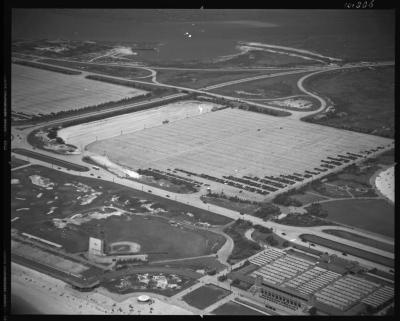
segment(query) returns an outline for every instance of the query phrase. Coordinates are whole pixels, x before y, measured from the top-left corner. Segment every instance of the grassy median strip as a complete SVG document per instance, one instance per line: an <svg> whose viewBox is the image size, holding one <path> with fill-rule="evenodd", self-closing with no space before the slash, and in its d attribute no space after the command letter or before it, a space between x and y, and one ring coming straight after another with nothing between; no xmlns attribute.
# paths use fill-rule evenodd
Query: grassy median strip
<svg viewBox="0 0 400 321"><path fill-rule="evenodd" d="M341 230L327 229L328 230L323 230L323 232L329 234L346 239L352 241L360 243L383 250L383 251L392 252L394 253L394 245L383 242L354 233Z"/></svg>
<svg viewBox="0 0 400 321"><path fill-rule="evenodd" d="M300 237L303 240L323 246L338 251L351 255L373 262L385 265L394 268L394 260L377 254L347 245L324 238L315 235L309 234L301 234Z"/></svg>
<svg viewBox="0 0 400 321"><path fill-rule="evenodd" d="M12 152L25 156L37 159L54 165L63 167L67 169L68 170L73 170L82 172L89 171L89 168L84 166L65 161L52 157L48 156L35 152L23 149L22 149L16 148L18 149L12 149Z"/></svg>
<svg viewBox="0 0 400 321"><path fill-rule="evenodd" d="M26 66L42 69L60 73L70 75L78 75L83 74L79 71L75 71L68 69L61 68L56 66L52 66L44 64L34 62L30 61L25 61L17 60L13 62L13 63Z"/></svg>

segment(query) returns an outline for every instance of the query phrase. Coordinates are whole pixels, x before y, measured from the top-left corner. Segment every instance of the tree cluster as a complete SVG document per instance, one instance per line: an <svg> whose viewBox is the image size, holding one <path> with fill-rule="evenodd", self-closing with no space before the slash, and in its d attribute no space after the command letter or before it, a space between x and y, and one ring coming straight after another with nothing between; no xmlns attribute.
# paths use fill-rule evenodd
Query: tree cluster
<svg viewBox="0 0 400 321"><path fill-rule="evenodd" d="M324 218L328 216L328 212L322 208L321 204L317 203L312 203L311 205L305 208L307 212L307 214L319 217Z"/></svg>
<svg viewBox="0 0 400 321"><path fill-rule="evenodd" d="M64 74L73 75L78 75L82 72L70 70L54 66L53 66L42 64L37 63L29 61L22 61L18 60L13 62L20 65L23 65L36 68L41 69L47 70Z"/></svg>
<svg viewBox="0 0 400 321"><path fill-rule="evenodd" d="M274 198L273 203L285 206L292 206L299 207L303 205L301 201L298 200L291 197L290 196L288 193L284 193L279 195Z"/></svg>
<svg viewBox="0 0 400 321"><path fill-rule="evenodd" d="M263 203L259 209L252 214L255 216L263 219L267 219L271 217L272 217L281 213L280 208L270 203Z"/></svg>

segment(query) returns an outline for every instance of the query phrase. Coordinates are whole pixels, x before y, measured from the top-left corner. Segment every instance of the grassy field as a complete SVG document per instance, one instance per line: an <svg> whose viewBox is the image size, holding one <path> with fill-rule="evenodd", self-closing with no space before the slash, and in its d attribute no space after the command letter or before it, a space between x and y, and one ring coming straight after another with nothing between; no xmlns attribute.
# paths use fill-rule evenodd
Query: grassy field
<svg viewBox="0 0 400 321"><path fill-rule="evenodd" d="M63 245L66 250L72 252L87 251L88 237L98 234L101 229L105 231L109 242L128 241L140 243L143 251L160 252L168 252L164 254L152 254L151 259L163 259L189 257L204 255L214 253L224 244L226 238L208 231L185 227L172 226L167 219L183 220L194 223L200 221L215 224L226 224L232 220L222 216L168 200L163 199L143 192L132 190L116 184L98 181L94 179L77 177L34 165L12 172L12 178L18 178L21 183L12 185L11 218L19 217L13 224L13 228L26 232ZM56 228L54 219L70 219L76 214L81 214L85 217L90 217L91 213L108 213L100 210L103 206L111 206L136 213L150 212L142 204L155 208L164 208L163 219L150 214L143 216L128 214L99 218L94 216L88 221L83 221L78 225L70 223L63 228ZM29 178L33 175L38 175L54 184L51 190L32 184ZM90 202L83 202L90 196L97 196ZM188 211L194 216L187 216Z"/></svg>
<svg viewBox="0 0 400 321"><path fill-rule="evenodd" d="M237 84L212 90L212 92L220 94L232 96L245 99L264 99L277 98L305 94L298 89L297 84L298 79L299 79L306 74L301 73L297 74L268 78L260 80L256 80Z"/></svg>
<svg viewBox="0 0 400 321"><path fill-rule="evenodd" d="M42 250L38 248L27 245L21 242L12 241L11 246L12 252L24 257L24 258L36 261L45 265L49 266L66 273L73 273L79 275L83 272L89 269L89 267L82 264L50 253Z"/></svg>
<svg viewBox="0 0 400 321"><path fill-rule="evenodd" d="M305 214L289 213L284 217L280 219L275 219L274 221L280 224L282 224L292 226L300 226L304 227L311 226L334 225L338 225L337 224L324 219L319 218L315 216L309 214Z"/></svg>
<svg viewBox="0 0 400 321"><path fill-rule="evenodd" d="M157 81L161 83L197 89L220 83L231 81L244 78L266 74L276 73L276 70L268 71L269 70L259 72L255 71L242 71L238 72L230 71L192 71L170 70L157 70Z"/></svg>
<svg viewBox="0 0 400 321"><path fill-rule="evenodd" d="M392 165L395 161L395 153L394 155L395 150L393 149L381 154L376 158L376 162L383 165Z"/></svg>
<svg viewBox="0 0 400 321"><path fill-rule="evenodd" d="M51 66L44 64L40 64L35 62L27 61L21 61L17 60L13 62L16 64L23 65L30 67L32 67L47 70L57 72L64 74L71 75L78 75L82 73L79 71L75 71L58 67L56 66Z"/></svg>
<svg viewBox="0 0 400 321"><path fill-rule="evenodd" d="M284 249L288 247L289 246L289 242L284 239L277 234L273 233L263 233L256 229L252 234L251 237L254 240L260 242L269 243L270 245L280 249ZM272 243L270 243L271 241L272 239Z"/></svg>
<svg viewBox="0 0 400 321"><path fill-rule="evenodd" d="M141 90L88 80L80 76L74 76L18 65L12 64L11 79L11 103L13 112L22 112L26 114L48 114L65 110L78 109L111 101L115 101L130 97L139 96L147 92Z"/></svg>
<svg viewBox="0 0 400 321"><path fill-rule="evenodd" d="M301 239L305 239L306 241L330 248L337 251L344 252L350 255L356 256L369 261L385 265L385 266L394 267L394 260L374 253L363 250L327 239L315 235L309 234L300 235Z"/></svg>
<svg viewBox="0 0 400 321"><path fill-rule="evenodd" d="M112 217L100 223L106 234L108 242L129 241L139 243L143 252L165 252L165 254L154 254L150 255L150 260L191 257L214 253L225 243L225 238L217 234L202 230L193 230L185 228L178 228L174 227L165 220L151 217L147 220L139 216L129 216L125 218Z"/></svg>
<svg viewBox="0 0 400 321"><path fill-rule="evenodd" d="M303 203L301 204L306 204L320 201L326 199L326 198L317 194L311 193L306 193L308 192L301 194L294 194L290 196L290 197L299 201Z"/></svg>
<svg viewBox="0 0 400 321"><path fill-rule="evenodd" d="M17 149L12 149L13 152L30 158L34 158L54 165L63 167L69 170L79 171L82 172L89 171L89 168L81 165L76 164L56 158L45 155L28 150L24 149L20 149L16 148Z"/></svg>
<svg viewBox="0 0 400 321"><path fill-rule="evenodd" d="M357 69L325 73L310 78L306 81L305 86L317 92L327 96L333 101L337 112L325 119L317 120L312 119L309 121L329 126L371 133L388 137L394 137L394 68L386 68L366 69ZM339 113L345 113L341 118Z"/></svg>
<svg viewBox="0 0 400 321"><path fill-rule="evenodd" d="M332 174L327 177L327 181L316 181L309 185L303 188L303 194L295 194L291 196L301 201L305 204L311 202L317 202L329 198L341 198L362 197L377 197L378 195L375 190L370 181L371 177L378 171L380 170L382 165L392 165L394 161L393 149L374 158L368 159L361 163L352 165L335 174Z"/></svg>
<svg viewBox="0 0 400 321"><path fill-rule="evenodd" d="M317 263L319 259L313 256L307 254L303 252L298 251L291 248L287 251L288 254L293 255L311 262L312 263Z"/></svg>
<svg viewBox="0 0 400 321"><path fill-rule="evenodd" d="M225 297L232 292L211 284L207 284L185 295L182 299L187 303L199 309L204 309Z"/></svg>
<svg viewBox="0 0 400 321"><path fill-rule="evenodd" d="M355 153L381 145L387 145L391 140L374 136L342 131L327 127L308 124L289 119L278 119L272 116L259 114L236 109L226 109L215 112L204 113L197 117L191 117L164 125L145 129L107 139L105 130L114 120L101 121L102 127L97 122L64 129L59 133L65 141L74 144L85 145L93 134L88 131L97 126L103 132L101 138L87 146L88 151L98 154L106 154L112 161L130 168L157 168L163 170L176 167L199 174L204 173L219 177L226 175L253 175L258 176L300 173L306 170L312 170L321 164L321 160L329 156L335 156L339 153L351 152ZM113 132L125 130L122 122L118 128L112 127ZM71 139L63 135L63 131L71 133ZM135 119L133 114L131 122Z"/></svg>
<svg viewBox="0 0 400 321"><path fill-rule="evenodd" d="M214 269L218 272L226 268L226 266L220 263L217 258L213 257L205 257L203 258L199 258L183 260L176 261L162 262L157 263L152 261L151 266L162 266L175 268L179 268L190 269L195 271L200 270L210 270Z"/></svg>
<svg viewBox="0 0 400 321"><path fill-rule="evenodd" d="M218 315L264 315L264 314L252 309L232 301L230 301L226 303L213 310L212 313Z"/></svg>
<svg viewBox="0 0 400 321"><path fill-rule="evenodd" d="M336 236L349 240L356 242L358 242L379 249L390 252L394 252L394 245L392 244L381 242L374 239L370 238L354 233L341 230L340 230L326 229L328 230L323 230L323 232Z"/></svg>
<svg viewBox="0 0 400 321"><path fill-rule="evenodd" d="M277 99L270 99L248 98L248 99L256 102L263 103L268 104L266 105L277 107L285 110L300 111L305 111L303 112L317 110L320 106L320 102L316 99L310 96L303 96L299 95L297 96L293 96L289 98Z"/></svg>
<svg viewBox="0 0 400 321"><path fill-rule="evenodd" d="M257 243L249 240L244 236L245 232L252 226L247 221L237 220L234 224L229 226L230 227L225 228L224 232L232 238L234 242L234 247L232 252L227 261L232 264L236 262L244 259L256 253L262 249Z"/></svg>
<svg viewBox="0 0 400 321"><path fill-rule="evenodd" d="M251 51L251 52L235 57L229 60L217 62L218 65L227 66L265 66L303 66L320 64L318 62L284 54L280 54L264 51Z"/></svg>
<svg viewBox="0 0 400 321"><path fill-rule="evenodd" d="M76 40L59 40L53 41L49 39L41 39L39 40L33 40L13 41L12 44L13 55L15 52L20 53L31 54L46 57L62 58L83 55L111 49L113 48L109 44L89 42Z"/></svg>
<svg viewBox="0 0 400 321"><path fill-rule="evenodd" d="M29 162L28 161L22 160L13 156L11 156L11 168L15 168L23 165L29 164Z"/></svg>
<svg viewBox="0 0 400 321"><path fill-rule="evenodd" d="M128 67L124 67L112 65L107 65L92 63L73 62L67 61L60 61L49 59L44 59L39 61L69 68L78 69L84 71L103 74L113 76L125 78L129 79L133 79L140 78L151 74L149 71L140 68Z"/></svg>
<svg viewBox="0 0 400 321"><path fill-rule="evenodd" d="M281 67L304 66L321 64L311 60L306 60L298 57L263 51L252 51L240 55L232 56L214 57L210 59L182 60L170 59L146 59L143 55L142 57L143 61L146 61L150 64L165 67L192 68L229 68L242 67L251 68L268 66L269 67Z"/></svg>
<svg viewBox="0 0 400 321"><path fill-rule="evenodd" d="M350 199L348 200L342 200L327 202L321 204L324 210L328 211L328 215L327 219L376 233L390 237L394 237L394 206L382 199L370 200L366 199Z"/></svg>
<svg viewBox="0 0 400 321"><path fill-rule="evenodd" d="M245 213L251 215L260 208L259 207L258 205L245 203L235 202L227 199L203 196L202 199L208 203L216 205L222 207L226 208L243 213Z"/></svg>
<svg viewBox="0 0 400 321"><path fill-rule="evenodd" d="M310 189L311 191L322 195L331 198L351 198L351 195L345 190L341 188L336 185L330 183L323 183L320 181L317 181L313 182Z"/></svg>

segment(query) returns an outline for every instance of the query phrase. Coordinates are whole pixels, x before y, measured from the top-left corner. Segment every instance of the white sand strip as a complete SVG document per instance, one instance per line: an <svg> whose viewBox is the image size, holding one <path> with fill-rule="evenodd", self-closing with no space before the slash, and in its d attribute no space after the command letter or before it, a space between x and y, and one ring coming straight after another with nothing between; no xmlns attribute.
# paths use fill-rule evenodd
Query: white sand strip
<svg viewBox="0 0 400 321"><path fill-rule="evenodd" d="M395 171L394 166L392 166L380 172L377 176L375 180L375 183L376 187L382 195L388 199L393 203L394 203L395 190L394 181L394 173Z"/></svg>
<svg viewBox="0 0 400 321"><path fill-rule="evenodd" d="M35 309L39 310L42 314L165 314L192 314L191 312L179 307L154 298L154 303L150 304L142 304L137 302L137 297L142 293L135 293L129 297L116 294L109 294L103 289L99 289L92 292L80 292L71 288L69 285L59 280L46 275L18 264L12 262L11 269L11 288L12 294L22 298L33 305ZM123 301L117 300L122 297Z"/></svg>

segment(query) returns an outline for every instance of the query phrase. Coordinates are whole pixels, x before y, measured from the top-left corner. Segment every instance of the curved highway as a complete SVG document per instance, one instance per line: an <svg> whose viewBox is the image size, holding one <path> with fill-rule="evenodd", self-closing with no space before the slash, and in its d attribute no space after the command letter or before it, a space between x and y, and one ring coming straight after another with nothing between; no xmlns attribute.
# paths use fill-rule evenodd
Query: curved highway
<svg viewBox="0 0 400 321"><path fill-rule="evenodd" d="M269 228L273 228L276 233L289 241L301 244L298 236L306 232L334 240L339 240L335 236L327 234L321 231L321 227L313 227L305 229L302 227L288 226L268 221L268 223L256 217L248 215L242 215L238 212L223 208L210 204L206 204L201 201L197 195L172 193L123 178L118 177L103 169L97 170L90 168L89 172L81 173L60 168L59 171L66 172L70 174L88 177L96 177L102 180L111 181L132 188L140 190L152 190L153 194L166 198L168 193L171 199L222 215L229 217L233 219L243 218L255 224L258 224ZM253 105L279 110L283 110L281 108L273 107L233 97L211 93L207 91L211 87L212 89L252 80L280 76L295 73L301 73L306 72L303 70L294 70L271 75L271 74L254 77L250 77L216 85L199 90L178 86L157 83L153 85L173 88L190 92L194 92L225 99L247 103ZM303 82L308 78L319 73L348 68L356 68L394 64L390 62L388 63L383 63L356 65L350 65L339 67L325 67L316 69L299 79L297 84L300 90L306 94L316 99L320 102L320 106L318 110L307 113L301 112L291 112L293 118L298 120L308 114L312 114L320 112L326 108L326 103L324 99L304 88ZM26 130L20 130L16 137L14 134L13 147L25 148L32 151L32 148L26 140L26 136L34 129L45 125L42 123ZM345 241L350 245L388 257L393 259L393 253L378 250L369 246L350 241ZM40 151L40 153L49 156L62 159L68 156L68 161L84 166L88 166L76 155L66 156L56 155L50 152ZM370 262L348 255L348 258L357 260L369 266L377 267L384 270L388 270L388 268L379 264ZM79 115L51 122L47 122L46 125L59 123L78 118L87 117L87 115ZM53 165L37 159L30 159L31 163L49 167ZM325 252L333 253L342 255L336 251L318 246L315 246ZM367 237L373 238L375 237L363 231L356 231ZM377 235L376 238L383 242L388 242L388 240ZM169 98L174 97L184 96L184 93L169 96ZM355 232L351 228L340 227L340 229ZM163 97L154 100L162 101L167 99L167 97ZM150 84L147 82L132 80L133 82ZM149 102L141 102L129 106L145 104ZM19 158L26 159L23 156L15 155ZM155 72L150 75L155 78ZM119 77L106 76L112 78L117 78ZM333 228L338 229L335 225Z"/></svg>

